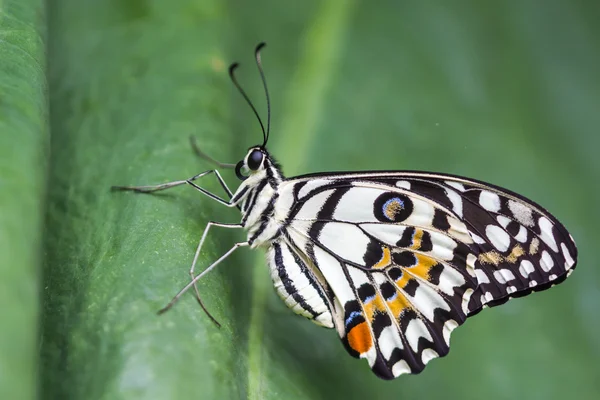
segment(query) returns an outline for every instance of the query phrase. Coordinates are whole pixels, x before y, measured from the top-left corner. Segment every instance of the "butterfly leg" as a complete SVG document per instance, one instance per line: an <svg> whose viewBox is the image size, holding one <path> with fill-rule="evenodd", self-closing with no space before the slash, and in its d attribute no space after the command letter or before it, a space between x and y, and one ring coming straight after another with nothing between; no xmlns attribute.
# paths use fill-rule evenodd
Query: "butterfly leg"
<svg viewBox="0 0 600 400"><path fill-rule="evenodd" d="M231 206L236 204L230 204L225 200L213 194L193 183L196 180L209 174L214 173L218 181L227 194L230 200L233 196L233 194L217 170L207 170L188 179L164 183L156 185L134 186L112 186L110 190L117 191L133 191L139 193L152 193L158 191L164 190L181 185L188 184L192 186L206 195L221 203Z"/></svg>
<svg viewBox="0 0 600 400"><path fill-rule="evenodd" d="M194 286L196 282L209 272L224 260L230 255L237 249L241 247L249 246L249 242L240 242L235 244L224 254L210 265L203 271L199 275L195 276L191 282L187 284L184 288L179 291L167 305L157 312L161 314L169 310L179 299L179 298L193 286Z"/></svg>
<svg viewBox="0 0 600 400"><path fill-rule="evenodd" d="M167 189L185 184L205 176L216 171L212 170L208 170L198 174L186 180L182 180L170 182L165 183L156 185L132 186L111 186L111 190L116 191L132 191L140 193L150 193ZM220 183L223 185L222 179L218 176Z"/></svg>
<svg viewBox="0 0 600 400"><path fill-rule="evenodd" d="M193 150L197 156L221 168L226 168L230 169L235 168L236 164L224 163L218 161L211 157L205 153L200 149L194 136L190 136L190 143Z"/></svg>
<svg viewBox="0 0 600 400"><path fill-rule="evenodd" d="M226 183L223 179L218 171L219 170L213 170L219 182L224 190L225 190L229 197L229 199L232 199L233 195L232 191L229 188Z"/></svg>
<svg viewBox="0 0 600 400"><path fill-rule="evenodd" d="M233 194L232 193L220 175L217 170L209 170L196 175L186 180L175 181L157 185L143 186L112 186L110 190L117 191L132 191L140 193L150 193L167 189L185 184L189 184L197 190L214 200L228 207L233 207L238 206L238 203L245 197L241 196L237 199L233 199ZM228 201L204 189L193 182L193 181L214 172L219 182L226 192L231 201ZM246 195L249 192L245 192Z"/></svg>
<svg viewBox="0 0 600 400"><path fill-rule="evenodd" d="M206 237L211 226L223 227L232 229L244 227L240 224L234 224L220 223L212 221L209 221L205 228L195 253L193 261L189 271L192 281L195 278L194 273L195 266L197 262L200 252ZM196 283L193 284L194 288L196 299L204 311L215 324L220 327L219 323L208 311L204 305L201 299Z"/></svg>

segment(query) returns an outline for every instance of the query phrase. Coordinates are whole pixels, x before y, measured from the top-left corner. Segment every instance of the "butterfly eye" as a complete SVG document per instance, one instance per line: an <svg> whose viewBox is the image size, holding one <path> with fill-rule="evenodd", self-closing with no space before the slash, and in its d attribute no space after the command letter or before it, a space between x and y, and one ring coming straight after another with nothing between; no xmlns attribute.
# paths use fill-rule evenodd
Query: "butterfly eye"
<svg viewBox="0 0 600 400"><path fill-rule="evenodd" d="M255 171L259 168L263 160L263 153L259 150L254 150L249 156L247 160L247 164L250 169Z"/></svg>

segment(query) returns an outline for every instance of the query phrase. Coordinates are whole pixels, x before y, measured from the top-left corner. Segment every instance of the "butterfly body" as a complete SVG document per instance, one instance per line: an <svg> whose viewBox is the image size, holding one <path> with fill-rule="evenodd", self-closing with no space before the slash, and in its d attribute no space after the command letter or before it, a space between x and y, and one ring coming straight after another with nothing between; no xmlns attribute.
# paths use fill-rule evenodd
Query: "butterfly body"
<svg viewBox="0 0 600 400"><path fill-rule="evenodd" d="M167 310L192 286L202 307L196 282L240 247L264 248L275 290L289 308L319 325L336 329L347 351L354 357L365 358L374 373L382 379L392 379L406 373L420 373L432 359L448 354L452 331L484 308L499 305L511 299L549 288L565 280L576 267L577 251L573 238L558 220L538 204L511 191L484 182L452 175L414 171L377 171L322 173L286 178L266 148L270 129L270 105L260 58L261 43L255 53L267 97L269 121L266 130L256 110L233 76L236 63L230 69L230 77L258 118L263 131L264 143L250 148L244 158L236 164L219 163L195 148L200 156L224 168L233 168L241 182L234 194L216 170L205 171L189 179L153 186L121 186L114 189L148 193L186 184L225 206L238 208L242 215L239 225L209 221L201 238L190 270L191 280L160 313ZM208 231L212 227L247 230L246 242L239 242L197 276L194 269ZM228 197L224 199L198 186L194 181L210 174L215 175Z"/></svg>

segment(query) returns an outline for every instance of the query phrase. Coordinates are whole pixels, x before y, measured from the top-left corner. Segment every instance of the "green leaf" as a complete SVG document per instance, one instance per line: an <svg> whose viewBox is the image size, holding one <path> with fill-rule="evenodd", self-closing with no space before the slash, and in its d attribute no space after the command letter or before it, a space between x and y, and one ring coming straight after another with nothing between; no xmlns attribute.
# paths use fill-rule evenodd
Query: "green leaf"
<svg viewBox="0 0 600 400"><path fill-rule="evenodd" d="M600 282L591 256L597 235L600 167L597 161L600 91L598 10L585 2L554 2L540 9L528 3L484 3L466 0L457 5L408 2L361 3L352 1L257 2L115 0L101 1L58 0L48 11L51 152L46 209L43 306L40 369L41 392L45 398L254 398L558 398L595 398L600 391L597 378ZM423 169L465 175L502 185L540 202L564 222L579 244L581 257L578 271L560 287L484 312L454 334L450 356L432 362L423 374L383 383L370 372L365 361L349 358L334 331L319 328L288 310L274 292L261 250L241 249L199 283L203 301L224 327L216 328L189 294L162 317L155 314L189 280L188 269L207 221L238 222L240 213L216 204L187 186L152 196L108 191L111 185L151 184L187 178L212 166L194 156L187 139L193 134L207 153L224 162L237 162L248 147L262 140L258 122L227 79L227 64L241 60L238 78L263 116L267 115L261 83L252 59L255 44L267 41L262 57L271 95L273 116L270 148L289 176L306 172L377 169ZM213 228L197 266L199 272L245 236L242 232ZM214 178L205 176L198 184L218 194L224 193ZM33 235L17 239L24 249L31 248ZM237 181L232 172L223 173L233 189ZM40 203L40 189L29 197Z"/></svg>
<svg viewBox="0 0 600 400"><path fill-rule="evenodd" d="M42 37L44 12L42 1L0 1L0 306L0 398L22 399L33 398L36 392L37 323L39 306L38 287L45 179L46 149L48 140L45 65Z"/></svg>

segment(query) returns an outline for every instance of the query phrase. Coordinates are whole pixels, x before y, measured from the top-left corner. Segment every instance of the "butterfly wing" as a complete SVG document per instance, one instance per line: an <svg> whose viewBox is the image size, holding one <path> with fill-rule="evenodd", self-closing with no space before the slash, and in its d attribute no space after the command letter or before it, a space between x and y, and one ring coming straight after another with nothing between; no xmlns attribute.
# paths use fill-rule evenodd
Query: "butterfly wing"
<svg viewBox="0 0 600 400"><path fill-rule="evenodd" d="M451 331L485 306L502 304L509 299L547 288L564 280L575 266L577 251L571 236L553 216L533 202L507 190L481 182L453 176L414 172L320 175L295 178L283 184L279 191L292 203L285 218L285 241L322 275L333 295L329 304L336 328L350 355L367 359L374 372L383 379L391 379L403 373L419 373L431 359L448 354Z"/></svg>

